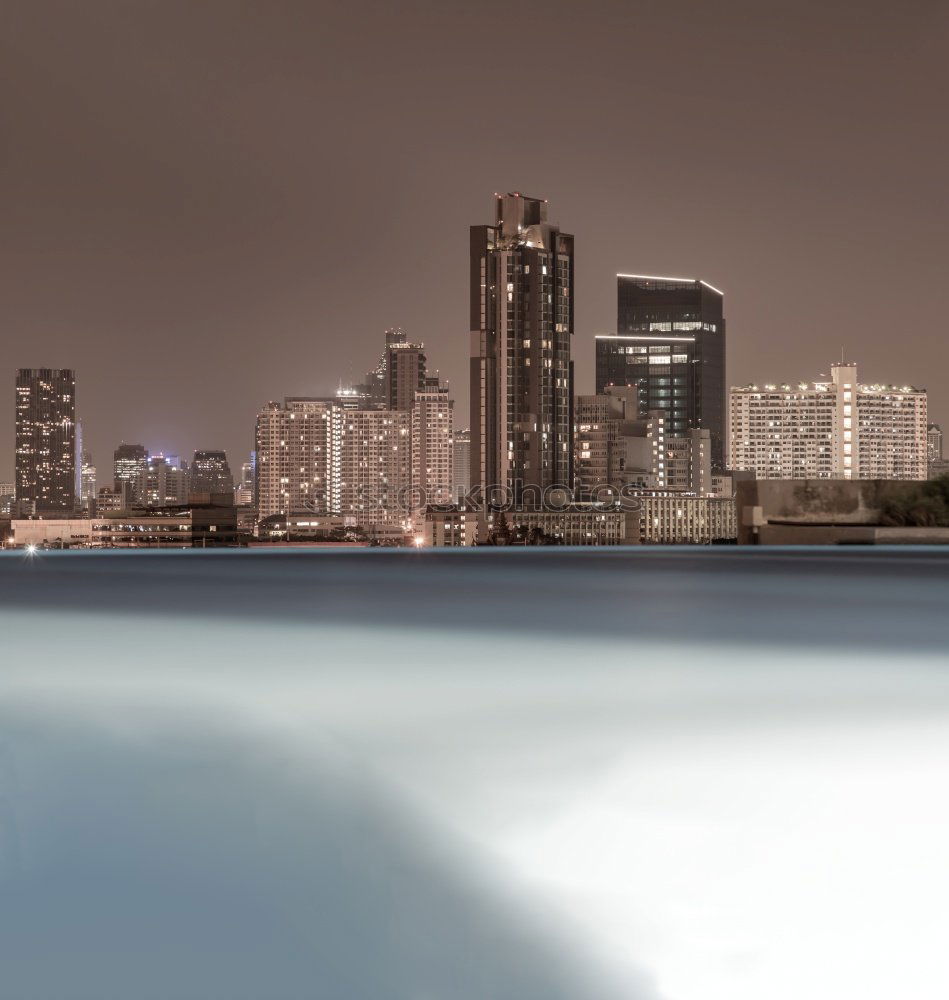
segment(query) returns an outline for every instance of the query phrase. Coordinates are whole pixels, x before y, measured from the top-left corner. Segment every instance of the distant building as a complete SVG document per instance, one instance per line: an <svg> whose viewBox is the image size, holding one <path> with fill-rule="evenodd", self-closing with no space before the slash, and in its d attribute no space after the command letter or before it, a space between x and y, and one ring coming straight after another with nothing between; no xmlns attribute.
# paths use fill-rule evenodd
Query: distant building
<svg viewBox="0 0 949 1000"><path fill-rule="evenodd" d="M664 488L666 481L666 444L663 411L653 411L640 418L637 387L609 386L604 393L577 396L574 409L574 465L576 486L582 496L603 487L617 490L627 487L654 489Z"/></svg>
<svg viewBox="0 0 949 1000"><path fill-rule="evenodd" d="M927 475L927 391L909 386L870 385L858 383L856 364L833 364L830 380L792 385L750 385L730 390L730 464L733 469L753 471L757 479L925 479Z"/></svg>
<svg viewBox="0 0 949 1000"><path fill-rule="evenodd" d="M558 544L590 546L639 544L640 516L637 510L621 510L596 504L577 504L565 505L562 509L524 510L509 510L503 514L512 534L535 529ZM458 505L444 508L429 508L425 513L421 541L425 547L469 547L484 543L501 515Z"/></svg>
<svg viewBox="0 0 949 1000"><path fill-rule="evenodd" d="M87 517L66 517L35 518L14 518L10 523L10 532L11 544L16 547L24 547L30 545L53 548L88 547L92 542L92 520Z"/></svg>
<svg viewBox="0 0 949 1000"><path fill-rule="evenodd" d="M122 443L115 451L113 457L113 488L116 493L121 493L127 498L126 502L132 504L141 504L145 501L143 490L147 473L148 459L148 451L143 445Z"/></svg>
<svg viewBox="0 0 949 1000"><path fill-rule="evenodd" d="M194 457L189 469L190 477L190 488L193 493L232 493L234 484L232 475L225 452L216 450L199 450L194 452Z"/></svg>
<svg viewBox="0 0 949 1000"><path fill-rule="evenodd" d="M470 459L471 443L470 429L456 430L453 435L453 501L462 502L467 495L471 486L470 471L471 457Z"/></svg>
<svg viewBox="0 0 949 1000"><path fill-rule="evenodd" d="M639 390L640 414L662 409L667 413L667 437L683 437L691 428L710 431L712 469L718 473L724 468L725 428L725 323L722 293L709 283L698 279L619 274L617 278L617 333L596 336L596 391L601 394L609 385L636 385Z"/></svg>
<svg viewBox="0 0 949 1000"><path fill-rule="evenodd" d="M510 489L518 505L525 489L542 491L551 486L573 486L572 424L573 376L571 353L574 313L574 238L547 221L547 201L514 193L495 196L495 222L470 228L470 290L471 486Z"/></svg>
<svg viewBox="0 0 949 1000"><path fill-rule="evenodd" d="M943 459L943 433L939 424L929 424L927 428L927 458L928 462L934 462Z"/></svg>
<svg viewBox="0 0 949 1000"><path fill-rule="evenodd" d="M83 510L90 511L95 500L97 483L97 472L91 453L87 451L81 451L80 478L80 505Z"/></svg>
<svg viewBox="0 0 949 1000"><path fill-rule="evenodd" d="M411 472L411 484L416 515L420 515L427 504L447 504L453 502L453 444L452 440L453 402L449 397L447 387L430 387L416 392L412 409L411 442L412 463Z"/></svg>
<svg viewBox="0 0 949 1000"><path fill-rule="evenodd" d="M142 480L136 483L135 495L147 506L154 507L187 503L193 489L189 472L178 456L158 454L148 457ZM227 492L221 489L195 491L198 492Z"/></svg>
<svg viewBox="0 0 949 1000"><path fill-rule="evenodd" d="M678 493L643 493L637 498L641 506L640 535L642 544L710 544L736 541L737 536L736 505L733 498L685 495Z"/></svg>
<svg viewBox="0 0 949 1000"><path fill-rule="evenodd" d="M258 414L256 428L256 503L258 520L272 516L300 513L341 514L341 455L343 408L333 399L289 397L283 403L271 402Z"/></svg>
<svg viewBox="0 0 949 1000"><path fill-rule="evenodd" d="M76 482L76 388L75 371L67 369L23 369L17 371L15 393L16 411L15 442L15 494L17 501L30 505L37 512L72 512L77 505Z"/></svg>
<svg viewBox="0 0 949 1000"><path fill-rule="evenodd" d="M127 506L127 489L124 487L118 490L108 487L101 487L97 492L95 499L95 510L91 513L100 513L122 509Z"/></svg>
<svg viewBox="0 0 949 1000"><path fill-rule="evenodd" d="M13 483L4 483L0 482L0 516L9 516L15 499L15 488Z"/></svg>
<svg viewBox="0 0 949 1000"><path fill-rule="evenodd" d="M116 548L208 547L234 546L238 542L236 509L230 491L224 494L202 495L194 494L187 504L150 508L137 508L108 512L98 512L91 520L92 544L97 547Z"/></svg>
<svg viewBox="0 0 949 1000"><path fill-rule="evenodd" d="M411 511L406 504L411 483L412 457L412 412L391 410L348 410L343 412L341 422L339 487L340 511L349 524L370 529L394 527L407 531L411 530Z"/></svg>

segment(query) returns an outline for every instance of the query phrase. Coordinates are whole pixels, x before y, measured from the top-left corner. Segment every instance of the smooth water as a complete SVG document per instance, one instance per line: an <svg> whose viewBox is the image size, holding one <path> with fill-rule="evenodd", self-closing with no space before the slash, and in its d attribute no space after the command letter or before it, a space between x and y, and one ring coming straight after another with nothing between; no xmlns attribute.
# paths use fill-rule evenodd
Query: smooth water
<svg viewBox="0 0 949 1000"><path fill-rule="evenodd" d="M0 993L3 1000L188 1000L630 998L684 1000L941 999L948 991L949 900L947 774L949 770L949 558L937 549L682 549L612 550L68 552L0 555Z"/></svg>

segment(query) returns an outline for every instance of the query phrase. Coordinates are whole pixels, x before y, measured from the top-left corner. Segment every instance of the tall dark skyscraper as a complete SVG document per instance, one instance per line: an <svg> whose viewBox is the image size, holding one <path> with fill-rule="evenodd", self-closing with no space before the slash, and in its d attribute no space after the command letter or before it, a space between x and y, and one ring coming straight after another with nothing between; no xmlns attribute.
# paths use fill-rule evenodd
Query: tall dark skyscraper
<svg viewBox="0 0 949 1000"><path fill-rule="evenodd" d="M72 512L76 505L76 436L75 373L72 369L18 369L16 379L15 480L16 500L34 504L37 512Z"/></svg>
<svg viewBox="0 0 949 1000"><path fill-rule="evenodd" d="M596 336L596 387L599 394L609 385L636 385L639 390L639 408L641 415L660 409L667 411L669 435L681 437L692 427L710 430L712 467L717 471L724 467L725 427L725 322L723 312L723 293L703 280L620 274L618 280L617 334Z"/></svg>
<svg viewBox="0 0 949 1000"><path fill-rule="evenodd" d="M547 222L547 201L514 194L496 195L496 223L471 227L470 259L471 401L471 486L509 486L516 502L531 501L547 486L572 484L572 385L571 339L573 332L574 238ZM524 487L538 487L525 495Z"/></svg>

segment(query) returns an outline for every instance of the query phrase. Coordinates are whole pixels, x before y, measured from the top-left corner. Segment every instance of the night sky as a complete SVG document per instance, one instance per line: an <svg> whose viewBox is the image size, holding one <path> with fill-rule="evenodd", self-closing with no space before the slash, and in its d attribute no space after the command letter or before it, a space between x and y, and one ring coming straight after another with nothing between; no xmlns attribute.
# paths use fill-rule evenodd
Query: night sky
<svg viewBox="0 0 949 1000"><path fill-rule="evenodd" d="M226 448L235 470L253 446L254 413L268 400L294 394L328 394L375 363L386 326L402 325L455 387L457 424L467 426L468 226L491 221L493 191L516 190L550 200L550 218L577 237L576 362L578 391L593 391L593 334L615 328L615 272L702 277L726 292L729 383L812 379L842 352L861 363L861 379L916 383L930 388L931 418L949 423L947 120L949 9L945 3L494 3L140 2L3 2L0 6L0 285L6 420L0 420L0 479L12 478L14 369L19 366L76 367L79 410L103 485L111 479L111 451L122 440L189 456L194 448Z"/></svg>

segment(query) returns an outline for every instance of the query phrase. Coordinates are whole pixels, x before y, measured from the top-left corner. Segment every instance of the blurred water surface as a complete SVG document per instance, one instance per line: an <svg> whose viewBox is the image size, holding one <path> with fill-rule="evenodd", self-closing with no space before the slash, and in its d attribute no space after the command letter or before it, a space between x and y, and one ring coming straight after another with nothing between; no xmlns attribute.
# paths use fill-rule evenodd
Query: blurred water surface
<svg viewBox="0 0 949 1000"><path fill-rule="evenodd" d="M949 562L940 549L745 549L55 552L0 554L0 996L9 998L476 998L667 998L673 1000L943 997L949 988L943 943L949 933L949 872L946 865L949 680L946 657Z"/></svg>

